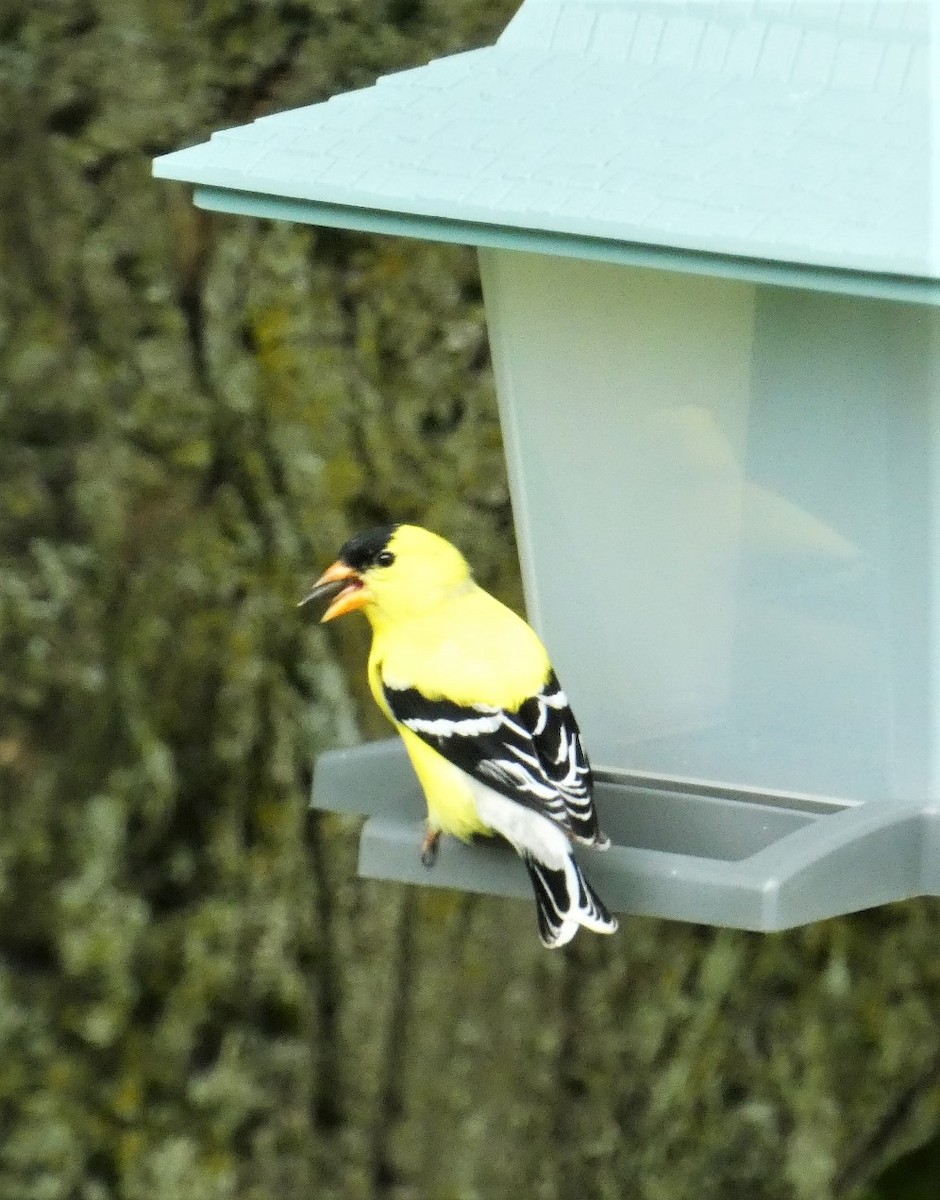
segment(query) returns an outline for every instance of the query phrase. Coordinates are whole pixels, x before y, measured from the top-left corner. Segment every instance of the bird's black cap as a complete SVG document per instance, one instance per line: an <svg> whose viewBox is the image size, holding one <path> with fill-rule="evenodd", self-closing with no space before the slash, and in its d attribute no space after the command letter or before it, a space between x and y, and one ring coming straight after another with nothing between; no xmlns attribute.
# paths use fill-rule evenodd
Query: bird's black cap
<svg viewBox="0 0 940 1200"><path fill-rule="evenodd" d="M348 540L339 551L339 560L358 572L364 571L374 564L378 556L387 546L398 525L391 524L377 527L356 535Z"/></svg>

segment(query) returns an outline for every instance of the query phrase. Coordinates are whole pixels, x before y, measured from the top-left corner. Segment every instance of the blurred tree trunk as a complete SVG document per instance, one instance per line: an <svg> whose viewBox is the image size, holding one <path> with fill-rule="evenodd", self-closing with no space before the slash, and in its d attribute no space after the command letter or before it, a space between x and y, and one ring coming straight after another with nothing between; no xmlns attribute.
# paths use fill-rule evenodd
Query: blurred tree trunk
<svg viewBox="0 0 940 1200"><path fill-rule="evenodd" d="M773 938L627 919L616 939L581 938L565 953L541 950L529 905L356 881L356 829L347 820L306 814L311 760L323 748L386 732L363 692L364 630L354 622L324 631L299 619L294 600L351 530L390 516L426 522L462 544L486 585L520 602L475 263L467 251L198 214L185 190L150 180L149 158L226 125L368 83L379 73L492 39L513 10L512 0L220 0L197 6L175 0L5 0L0 30L0 1200L176 1200L457 1197L824 1200L857 1195L880 1165L940 1124L938 906L918 902Z"/></svg>

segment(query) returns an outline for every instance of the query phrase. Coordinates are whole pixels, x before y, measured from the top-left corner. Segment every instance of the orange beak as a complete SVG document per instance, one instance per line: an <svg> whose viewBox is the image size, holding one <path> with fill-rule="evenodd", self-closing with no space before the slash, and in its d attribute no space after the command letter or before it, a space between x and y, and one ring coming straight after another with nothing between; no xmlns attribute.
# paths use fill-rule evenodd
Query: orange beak
<svg viewBox="0 0 940 1200"><path fill-rule="evenodd" d="M298 607L329 597L331 602L321 617L321 622L325 622L339 616L362 608L371 598L370 594L358 572L341 561L336 561L317 580L308 594L299 603Z"/></svg>

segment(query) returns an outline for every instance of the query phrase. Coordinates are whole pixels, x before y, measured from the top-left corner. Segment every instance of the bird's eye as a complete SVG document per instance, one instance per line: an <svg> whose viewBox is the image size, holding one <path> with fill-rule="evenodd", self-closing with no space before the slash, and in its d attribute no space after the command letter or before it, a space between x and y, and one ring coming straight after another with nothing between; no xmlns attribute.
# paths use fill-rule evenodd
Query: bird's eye
<svg viewBox="0 0 940 1200"><path fill-rule="evenodd" d="M383 550L376 557L376 565L383 567L389 567L395 560L395 556L391 551Z"/></svg>

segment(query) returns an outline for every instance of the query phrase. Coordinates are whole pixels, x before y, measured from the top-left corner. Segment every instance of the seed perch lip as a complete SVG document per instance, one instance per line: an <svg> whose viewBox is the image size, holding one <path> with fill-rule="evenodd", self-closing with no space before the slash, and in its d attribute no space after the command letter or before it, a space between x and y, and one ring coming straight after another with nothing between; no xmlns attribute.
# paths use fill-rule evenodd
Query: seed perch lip
<svg viewBox="0 0 940 1200"><path fill-rule="evenodd" d="M707 785L677 789L659 780L599 771L596 796L599 815L613 842L608 853L585 858L613 911L769 933L918 895L940 893L940 806L900 803L807 802L806 797L748 795ZM489 839L468 846L446 838L432 872L423 867L417 851L424 828L421 789L396 738L321 754L315 769L314 794L317 808L366 816L360 843L359 872L361 876L525 898L530 888L525 873L509 848ZM875 862L889 866L876 877Z"/></svg>

